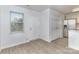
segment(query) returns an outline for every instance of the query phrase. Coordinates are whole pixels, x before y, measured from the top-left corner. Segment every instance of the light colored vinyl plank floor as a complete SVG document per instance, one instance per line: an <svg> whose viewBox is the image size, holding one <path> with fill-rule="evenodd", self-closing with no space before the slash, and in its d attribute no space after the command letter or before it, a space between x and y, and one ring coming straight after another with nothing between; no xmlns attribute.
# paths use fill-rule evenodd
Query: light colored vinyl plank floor
<svg viewBox="0 0 79 59"><path fill-rule="evenodd" d="M72 48L67 48L67 44L68 44L67 38L62 38L64 39L59 39L55 40L50 43L47 42L40 39L36 40L23 44L13 47L4 49L1 51L1 54L78 54L79 52L78 50L70 49Z"/></svg>

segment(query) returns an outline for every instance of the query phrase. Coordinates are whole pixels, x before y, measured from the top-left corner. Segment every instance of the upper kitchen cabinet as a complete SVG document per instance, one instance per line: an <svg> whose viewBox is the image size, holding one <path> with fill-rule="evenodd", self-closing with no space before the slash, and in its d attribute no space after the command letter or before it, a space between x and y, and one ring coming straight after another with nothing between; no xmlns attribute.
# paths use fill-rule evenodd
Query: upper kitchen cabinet
<svg viewBox="0 0 79 59"><path fill-rule="evenodd" d="M75 30L76 28L76 19L69 19L68 21L67 19L68 26L68 30Z"/></svg>
<svg viewBox="0 0 79 59"><path fill-rule="evenodd" d="M68 20L68 29L73 30L74 29L75 30L79 30L79 12L76 13L76 12L72 13L66 15L66 19Z"/></svg>

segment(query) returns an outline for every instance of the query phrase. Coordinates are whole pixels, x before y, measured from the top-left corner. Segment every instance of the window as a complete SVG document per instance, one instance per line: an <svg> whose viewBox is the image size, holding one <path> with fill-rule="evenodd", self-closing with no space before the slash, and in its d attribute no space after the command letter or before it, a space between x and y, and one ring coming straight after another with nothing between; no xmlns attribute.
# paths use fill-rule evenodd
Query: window
<svg viewBox="0 0 79 59"><path fill-rule="evenodd" d="M10 10L10 15L11 27L11 32L14 32L23 31L23 24L24 14L22 13L11 11Z"/></svg>

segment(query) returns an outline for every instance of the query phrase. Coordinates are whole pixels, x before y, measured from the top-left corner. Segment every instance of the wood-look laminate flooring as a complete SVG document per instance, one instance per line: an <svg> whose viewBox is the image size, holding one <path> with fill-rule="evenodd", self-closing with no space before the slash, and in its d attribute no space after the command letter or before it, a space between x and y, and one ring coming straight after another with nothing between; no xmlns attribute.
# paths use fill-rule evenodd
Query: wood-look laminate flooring
<svg viewBox="0 0 79 59"><path fill-rule="evenodd" d="M50 43L47 42L40 39L36 40L23 44L9 48L3 49L1 52L1 54L78 54L79 52L78 50L70 49L72 48L67 48L67 44L68 44L67 38L61 38L63 39L58 39L53 41Z"/></svg>

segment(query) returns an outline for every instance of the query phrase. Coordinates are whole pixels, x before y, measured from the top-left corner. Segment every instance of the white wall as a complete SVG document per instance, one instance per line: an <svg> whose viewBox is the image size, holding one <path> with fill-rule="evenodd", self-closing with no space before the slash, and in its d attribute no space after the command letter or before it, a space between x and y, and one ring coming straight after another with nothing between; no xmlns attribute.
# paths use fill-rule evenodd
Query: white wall
<svg viewBox="0 0 79 59"><path fill-rule="evenodd" d="M61 13L52 9L49 8L47 9L43 11L42 10L41 17L41 37L44 38L42 39L47 41L50 42L53 40L57 39L58 38L62 38L63 36L63 31L64 19L64 15ZM56 28L57 28L57 29L56 30Z"/></svg>
<svg viewBox="0 0 79 59"><path fill-rule="evenodd" d="M41 32L40 36L43 40L48 41L49 41L49 8L41 12L41 22L40 27L41 25L40 29L41 27Z"/></svg>
<svg viewBox="0 0 79 59"><path fill-rule="evenodd" d="M40 16L40 13L35 11L32 11L32 10L28 10L29 9L21 8L21 7L17 7L17 6L0 6L1 17L0 18L1 18L1 35L0 35L2 38L1 38L1 48L6 48L6 47L14 46L18 44L20 44L29 41L32 39L36 38L37 36L39 36L39 30L38 29L39 28L39 23L38 22L39 20L41 18L39 17ZM12 33L10 32L10 11L16 11L16 12L24 13L24 32L19 32L19 33ZM35 26L36 23L37 25ZM38 23L38 24L37 23ZM38 30L38 31L37 30ZM2 35L2 36L1 36Z"/></svg>
<svg viewBox="0 0 79 59"><path fill-rule="evenodd" d="M41 12L38 12L24 8L16 6L0 6L0 13L1 17L0 15L1 21L1 36L0 34L1 38L1 47L2 49L5 48L13 46L20 44L25 43L32 40L39 38L43 39L44 40L49 42L53 40L52 38L55 36L52 36L53 35L55 35L50 33L51 32L52 32L52 29L48 27L50 26L48 25L53 25L48 23L51 23L49 22L50 20L50 16L53 17L57 18L55 17L59 14L61 16L57 11L54 11L49 9L49 8ZM10 11L14 11L22 13L24 13L24 32L15 33L11 33L10 30ZM62 17L61 17L58 22L60 21ZM59 32L63 32L61 31L63 30L60 31L59 29ZM51 35L51 40L49 37L50 37L50 36ZM59 26L59 27L63 27L61 26L63 25ZM51 12L52 11L52 14L50 14ZM63 35L62 33L60 34ZM60 23L62 23L61 21ZM50 30L51 29L51 31Z"/></svg>
<svg viewBox="0 0 79 59"><path fill-rule="evenodd" d="M1 49L1 18L0 19L0 51ZM1 12L0 11L0 15L1 17Z"/></svg>
<svg viewBox="0 0 79 59"><path fill-rule="evenodd" d="M64 23L64 14L61 13L55 10L51 9L50 10L50 17L48 18L50 18L49 22L49 26L50 38L51 41L56 39L64 37L63 36L63 29L64 25L63 27Z"/></svg>

